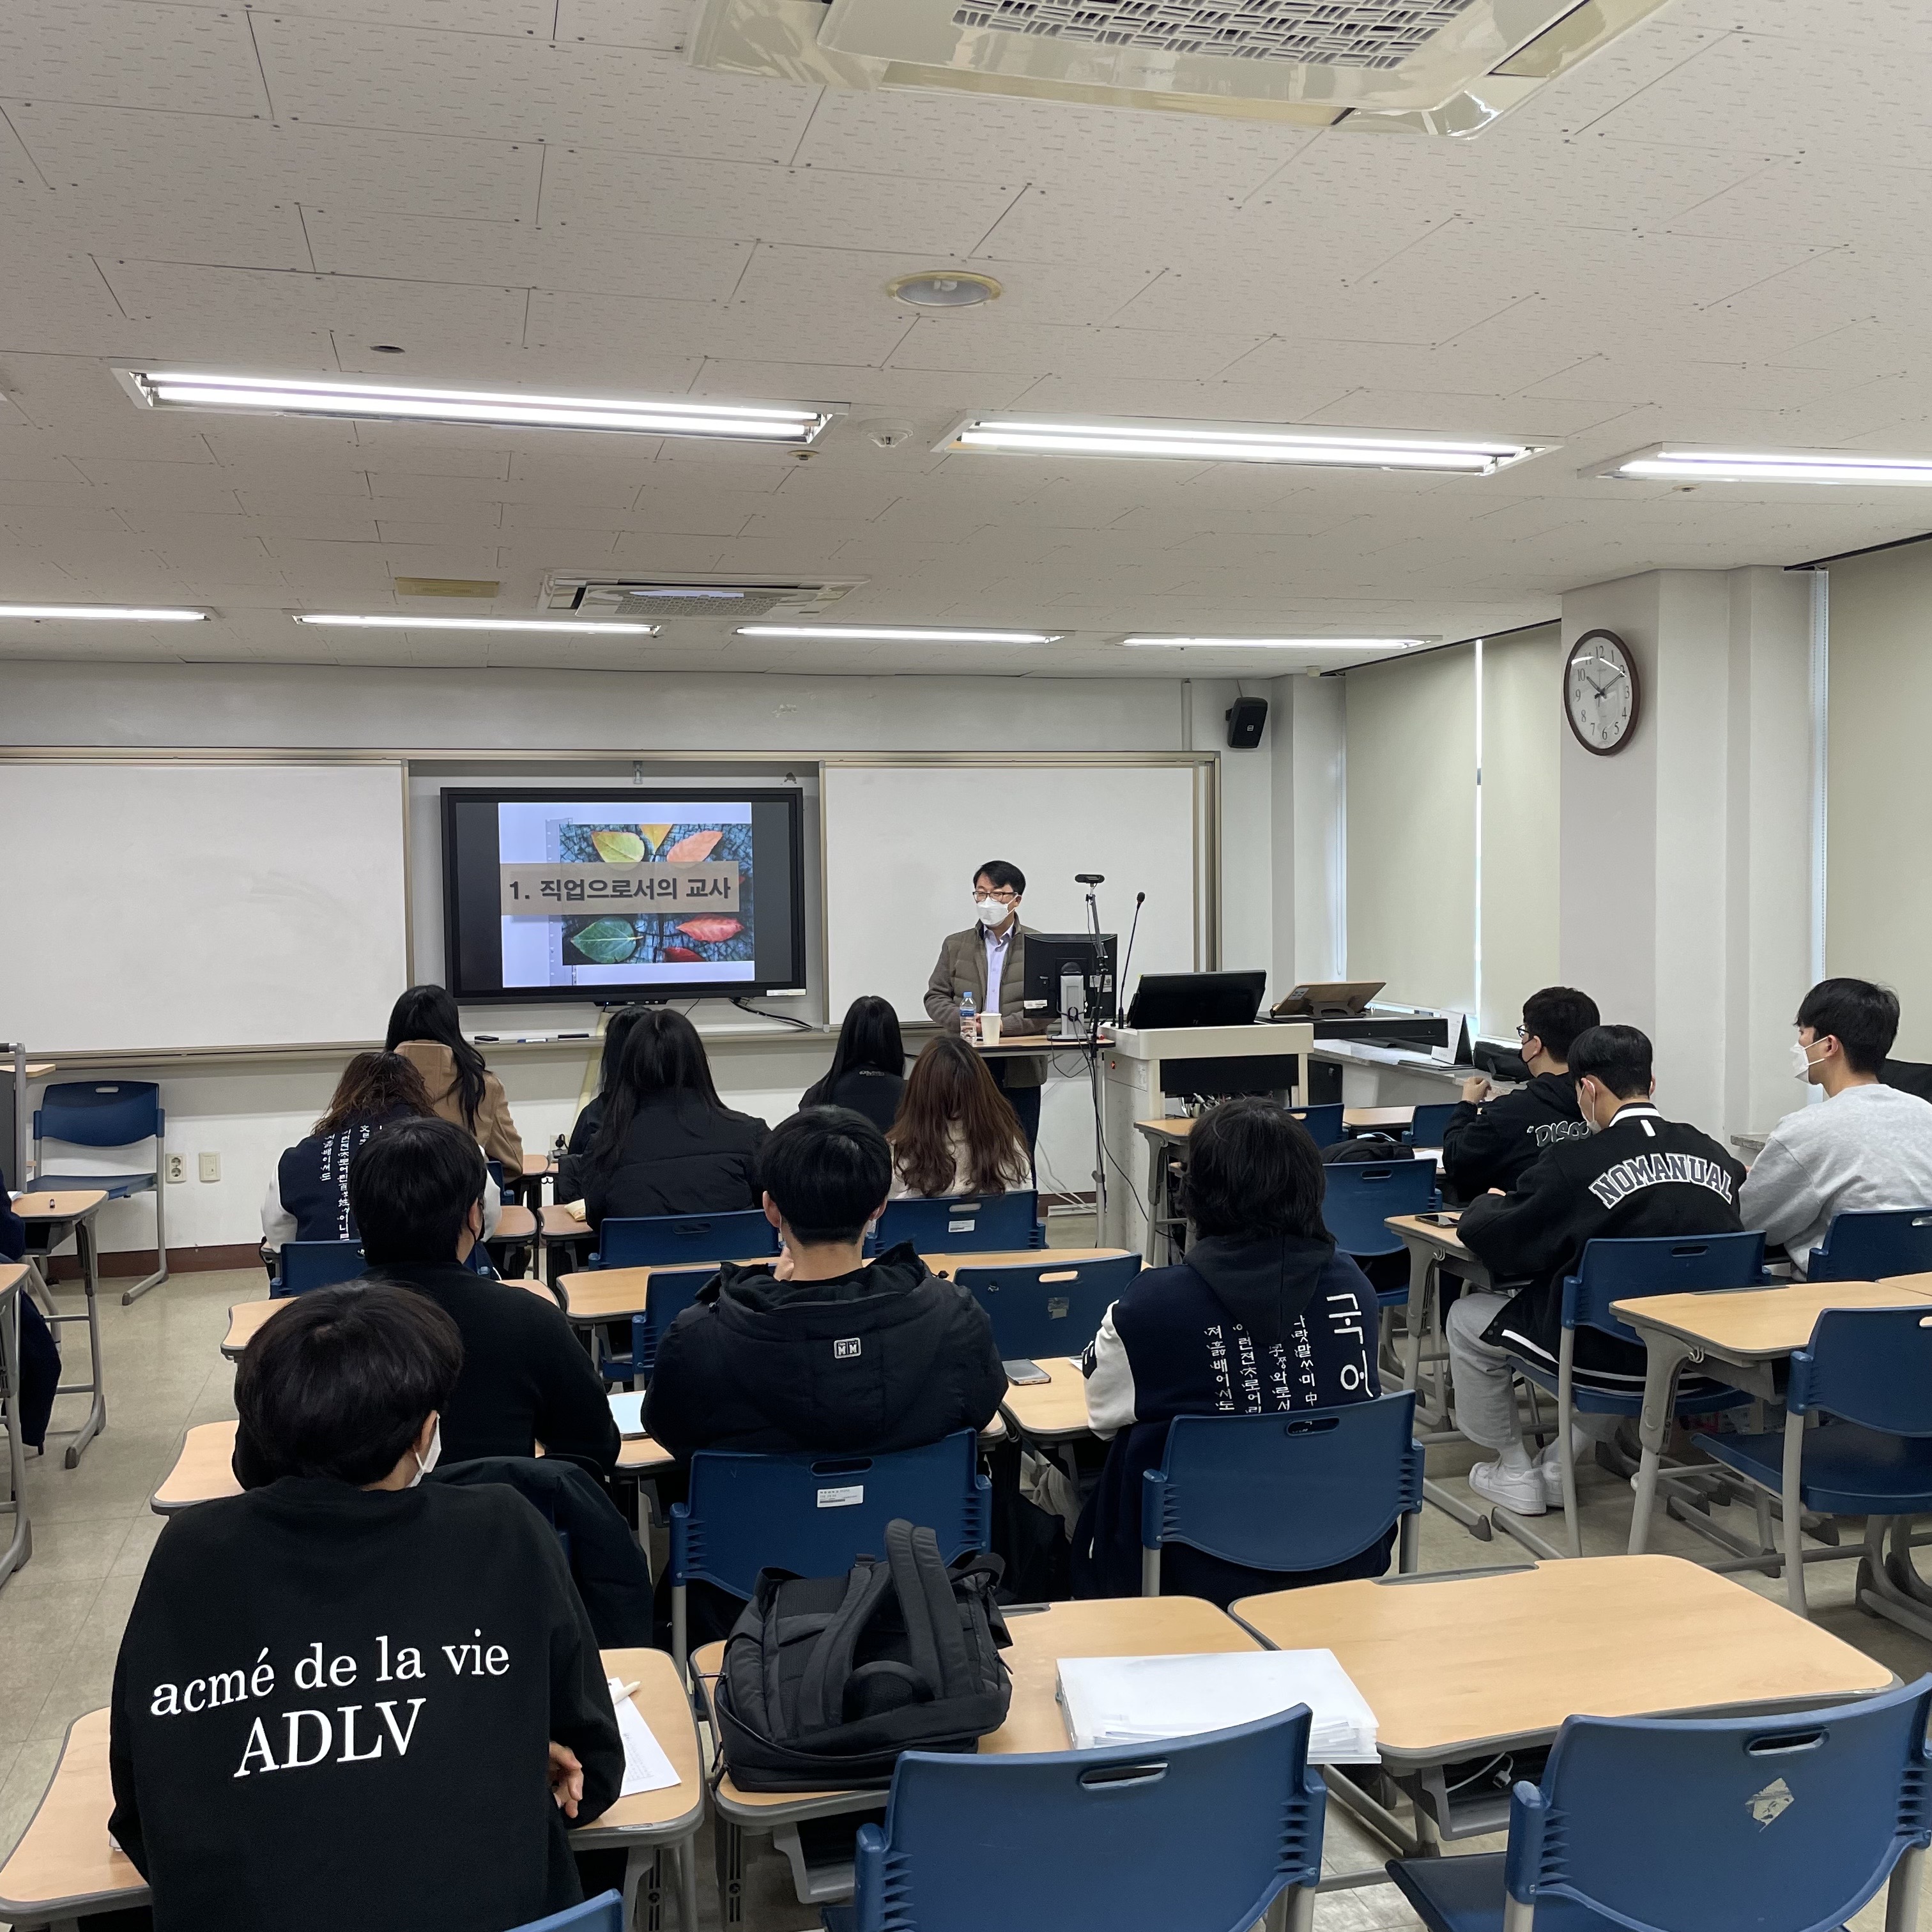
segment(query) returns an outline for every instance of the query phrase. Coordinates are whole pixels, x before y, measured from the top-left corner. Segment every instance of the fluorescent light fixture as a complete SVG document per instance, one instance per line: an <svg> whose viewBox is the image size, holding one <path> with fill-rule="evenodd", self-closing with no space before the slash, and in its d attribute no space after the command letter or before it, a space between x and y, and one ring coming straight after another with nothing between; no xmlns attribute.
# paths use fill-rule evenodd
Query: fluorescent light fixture
<svg viewBox="0 0 1932 1932"><path fill-rule="evenodd" d="M1121 418L1066 419L1002 416L968 418L935 446L938 452L1153 458L1191 461L1234 461L1486 476L1552 446L1512 441L1383 434L1315 428Z"/></svg>
<svg viewBox="0 0 1932 1932"><path fill-rule="evenodd" d="M824 626L812 627L752 624L736 627L736 634L756 638L847 640L1039 645L1057 640L1061 634L1014 631Z"/></svg>
<svg viewBox="0 0 1932 1932"><path fill-rule="evenodd" d="M499 632L560 634L598 634L656 635L662 627L655 625L611 620L587 622L490 617L422 616L403 614L297 614L293 621L311 626L391 629Z"/></svg>
<svg viewBox="0 0 1932 1932"><path fill-rule="evenodd" d="M802 446L812 443L842 406L820 404L749 404L548 395L516 392L482 392L300 377L255 377L207 372L116 368L114 373L134 400L142 406L527 428L553 428L664 436L708 437Z"/></svg>
<svg viewBox="0 0 1932 1932"><path fill-rule="evenodd" d="M1659 445L1642 450L1586 474L1643 481L1783 482L1920 487L1932 484L1932 458L1890 458L1859 452L1796 451L1744 452L1689 448Z"/></svg>
<svg viewBox="0 0 1932 1932"><path fill-rule="evenodd" d="M1137 647L1294 650L1326 650L1396 651L1420 647L1438 641L1436 638L1384 637L1369 638L1262 638L1130 636L1120 640L1125 646Z"/></svg>
<svg viewBox="0 0 1932 1932"><path fill-rule="evenodd" d="M180 608L141 608L100 606L0 604L0 620L104 620L138 622L207 622L209 614L206 610Z"/></svg>

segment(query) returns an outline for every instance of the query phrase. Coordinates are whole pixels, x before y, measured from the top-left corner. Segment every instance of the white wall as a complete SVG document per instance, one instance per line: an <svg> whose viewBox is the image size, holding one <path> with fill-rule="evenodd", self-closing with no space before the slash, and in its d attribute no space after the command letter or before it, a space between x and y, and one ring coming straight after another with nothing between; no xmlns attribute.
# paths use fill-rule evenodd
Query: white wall
<svg viewBox="0 0 1932 1932"><path fill-rule="evenodd" d="M1225 747L1223 714L1237 692L1227 681L1034 678L834 677L235 666L127 666L10 662L0 665L0 744L44 747L393 748L434 752L606 751L626 759L670 752L892 751L1165 750ZM171 1246L224 1246L257 1238L259 1202L278 1155L322 1110L338 1069L331 1064L264 1061L162 1067L172 1147L223 1154L221 1183L190 1181L169 1190ZM1273 849L1276 777L1292 787L1294 772L1268 739L1256 752L1222 753L1222 957L1228 964L1272 964L1295 938L1276 917ZM718 1037L707 1016L718 1082L729 1104L777 1119L822 1070L830 1044L823 1036ZM496 1063L527 1145L540 1146L573 1119L586 1060L583 1048L500 1054ZM1046 1096L1042 1149L1054 1178L1084 1192L1094 1165L1090 1112L1084 1082L1059 1082ZM152 1207L137 1200L110 1208L101 1230L109 1250L152 1246Z"/></svg>

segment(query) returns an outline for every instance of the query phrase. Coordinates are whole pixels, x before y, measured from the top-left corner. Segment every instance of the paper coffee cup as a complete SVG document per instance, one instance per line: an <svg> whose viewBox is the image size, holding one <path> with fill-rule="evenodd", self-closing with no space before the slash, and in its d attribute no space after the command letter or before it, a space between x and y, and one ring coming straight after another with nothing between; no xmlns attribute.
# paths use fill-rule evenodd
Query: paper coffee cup
<svg viewBox="0 0 1932 1932"><path fill-rule="evenodd" d="M988 1046L1000 1044L1002 1032L1002 1016L997 1013L989 1012L981 1017L981 1044Z"/></svg>

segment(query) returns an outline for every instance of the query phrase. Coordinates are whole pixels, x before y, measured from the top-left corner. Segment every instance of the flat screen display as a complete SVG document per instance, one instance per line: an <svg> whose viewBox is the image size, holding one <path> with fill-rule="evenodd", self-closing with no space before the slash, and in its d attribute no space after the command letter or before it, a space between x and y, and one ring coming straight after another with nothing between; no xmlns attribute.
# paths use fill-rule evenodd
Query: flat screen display
<svg viewBox="0 0 1932 1932"><path fill-rule="evenodd" d="M800 794L791 790L708 791L630 788L599 790L446 790L442 795L446 924L450 990L461 1000L730 997L803 986L802 828Z"/></svg>

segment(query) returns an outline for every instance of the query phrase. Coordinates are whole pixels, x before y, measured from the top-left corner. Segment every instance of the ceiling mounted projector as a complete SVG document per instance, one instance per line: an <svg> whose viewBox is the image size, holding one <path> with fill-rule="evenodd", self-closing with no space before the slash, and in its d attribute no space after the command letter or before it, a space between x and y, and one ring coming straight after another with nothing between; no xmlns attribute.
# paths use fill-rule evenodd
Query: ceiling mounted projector
<svg viewBox="0 0 1932 1932"><path fill-rule="evenodd" d="M1474 134L1657 10L1664 0L701 0L688 57L703 68L854 89L938 89L1175 110L1318 128L1339 125L1460 136Z"/></svg>

